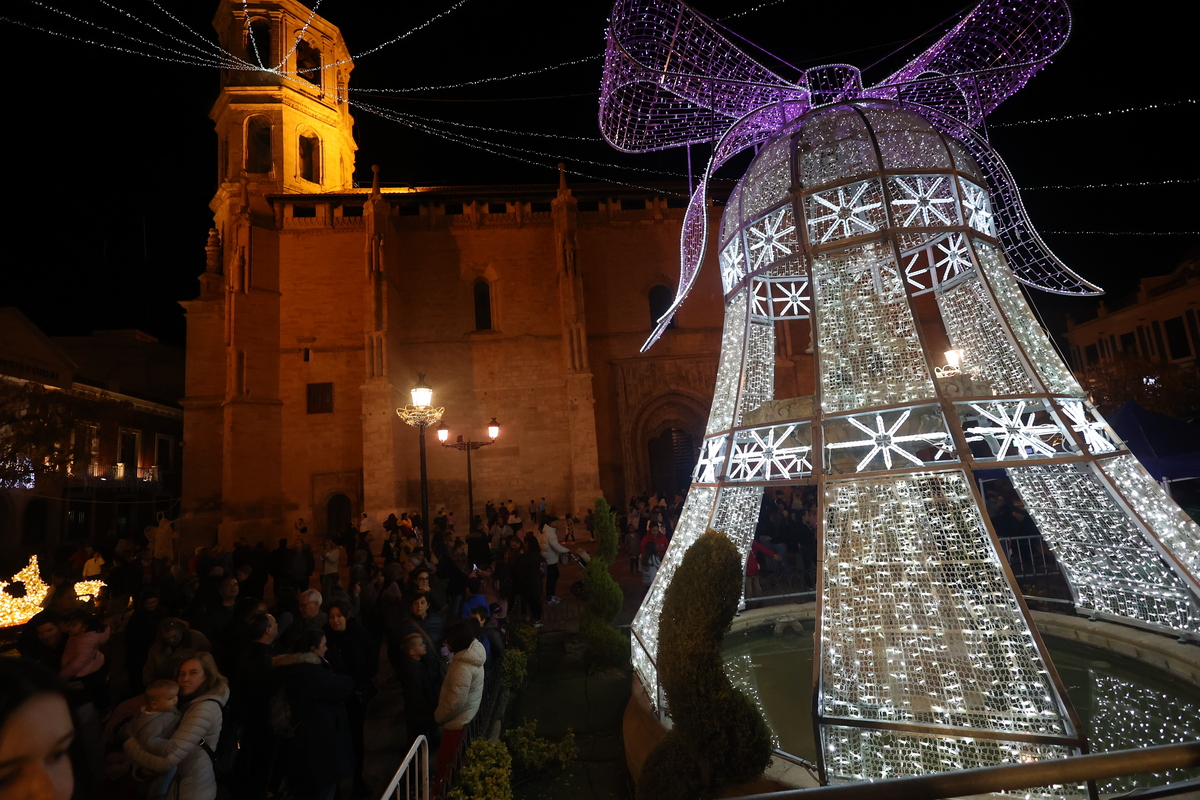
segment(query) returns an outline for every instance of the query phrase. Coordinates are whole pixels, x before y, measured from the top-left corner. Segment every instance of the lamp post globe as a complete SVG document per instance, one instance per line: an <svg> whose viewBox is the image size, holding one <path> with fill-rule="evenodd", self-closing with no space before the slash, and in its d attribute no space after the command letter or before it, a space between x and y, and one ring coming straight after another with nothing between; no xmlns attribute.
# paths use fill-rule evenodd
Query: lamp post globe
<svg viewBox="0 0 1200 800"><path fill-rule="evenodd" d="M488 435L490 439L495 440L500 435L500 426L496 419L493 416L487 427Z"/></svg>

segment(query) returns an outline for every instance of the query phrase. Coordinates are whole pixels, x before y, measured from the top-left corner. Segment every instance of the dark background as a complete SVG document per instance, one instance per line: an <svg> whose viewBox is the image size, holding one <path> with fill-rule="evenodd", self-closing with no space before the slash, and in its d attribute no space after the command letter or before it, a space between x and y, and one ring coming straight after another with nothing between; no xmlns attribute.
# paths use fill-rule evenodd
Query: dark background
<svg viewBox="0 0 1200 800"><path fill-rule="evenodd" d="M218 71L118 52L24 28L16 21L119 46L151 50L22 0L8 0L3 18L11 88L6 105L4 218L9 222L0 305L16 305L52 336L134 326L179 346L184 340L183 312L176 301L195 297L215 182L215 138L207 113L218 92ZM1194 34L1181 1L1113 8L1093 1L1075 3L1073 37L1055 61L989 118L994 125L1042 117L1134 107L1198 97ZM607 0L498 2L468 0L462 7L402 41L357 60L350 88L405 89L499 76L602 53ZM1171 186L1027 191L1023 195L1035 225L1068 265L1118 296L1135 289L1140 277L1166 273L1200 243L1200 236L1115 236L1059 234L1052 231L1200 231L1196 198L1200 183ZM992 141L1021 186L1199 178L1195 133L1200 107L1195 104L1091 119L992 129ZM597 178L635 183L672 178L623 170L612 164L683 173L687 169L682 150L642 156L621 155L602 143L459 130L494 143L528 148L545 154L518 154L533 165L452 143L357 110L358 180L369 182L371 163L381 164L385 184L553 183L557 160ZM947 2L814 4L808 0L789 0L726 22L735 30L801 68L839 61L865 68L865 83L876 82L932 42L930 36L905 44L966 7ZM430 118L531 132L598 138L596 115L601 61L506 81L435 91L361 95L359 99ZM341 27L352 53L361 53L448 8L452 3L325 0L318 12ZM173 40L91 0L57 0L56 8L116 31L178 49ZM213 0L159 0L183 22L210 38ZM193 36L146 0L113 0L115 5L172 36ZM1060 328L1063 312L1093 307L1095 303L1032 293L1051 327ZM763 0L704 1L699 8L717 18L751 9ZM739 160L720 174L735 179L746 162ZM693 159L698 172L708 154L696 148Z"/></svg>

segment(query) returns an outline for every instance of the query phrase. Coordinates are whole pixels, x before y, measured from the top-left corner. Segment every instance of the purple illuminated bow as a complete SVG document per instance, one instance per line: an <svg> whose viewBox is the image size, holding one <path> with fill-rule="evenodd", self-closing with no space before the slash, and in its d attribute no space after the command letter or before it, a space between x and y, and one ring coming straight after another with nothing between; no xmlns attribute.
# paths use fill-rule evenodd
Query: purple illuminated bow
<svg viewBox="0 0 1200 800"><path fill-rule="evenodd" d="M1019 89L1056 54L1070 35L1070 12L1064 0L982 0L926 51L880 83L863 89L857 68L835 64L806 71L793 83L768 70L719 32L715 23L680 0L616 0L609 30L600 104L600 127L608 143L625 152L647 152L702 142L716 142L704 175L690 200L683 224L679 288L674 302L658 322L643 351L658 340L696 279L708 239L707 183L713 172L737 153L767 141L788 122L815 107L853 99L884 99L910 106L942 131L963 143L979 163L990 192L999 236L1018 279L1031 286L1060 294L1098 294L1101 290L1066 267L1045 245L1031 225L1007 167L977 132L987 114Z"/></svg>

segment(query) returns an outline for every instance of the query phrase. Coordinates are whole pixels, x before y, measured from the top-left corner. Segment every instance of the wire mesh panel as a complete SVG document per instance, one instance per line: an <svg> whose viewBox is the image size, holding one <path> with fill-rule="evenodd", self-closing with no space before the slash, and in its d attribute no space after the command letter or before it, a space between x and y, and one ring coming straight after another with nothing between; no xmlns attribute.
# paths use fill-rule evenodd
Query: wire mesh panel
<svg viewBox="0 0 1200 800"><path fill-rule="evenodd" d="M989 766L1064 758L1072 754L1068 747L1048 744L1033 744L941 735L927 735L829 725L822 729L822 745L830 783L848 783L871 779L894 778ZM991 795L1023 798L1027 800L1064 800L1088 797L1086 787L1082 785L1033 788Z"/></svg>
<svg viewBox="0 0 1200 800"><path fill-rule="evenodd" d="M1125 455L1099 462L1105 473L1112 479L1125 499L1146 524L1157 538L1183 565L1191 574L1194 581L1200 574L1200 527L1175 503L1132 455Z"/></svg>
<svg viewBox="0 0 1200 800"><path fill-rule="evenodd" d="M939 462L958 461L941 408L931 405L826 419L823 436L825 447L824 467L827 474L837 474L896 469L909 470Z"/></svg>
<svg viewBox="0 0 1200 800"><path fill-rule="evenodd" d="M821 255L814 259L813 270L819 341L817 346L822 396L822 409L828 413L934 398L934 388L921 347L896 260L890 246L881 244Z"/></svg>
<svg viewBox="0 0 1200 800"><path fill-rule="evenodd" d="M714 396L706 431L707 436L732 428L737 398L737 391L743 369L743 342L746 334L747 293L743 290L727 302L718 370Z"/></svg>
<svg viewBox="0 0 1200 800"><path fill-rule="evenodd" d="M951 471L828 482L825 491L826 524L821 629L821 694L818 708L824 718L912 724L982 731L1073 737L1075 733L1060 712L1062 705L1019 605L1003 575L1001 564L988 536L965 472Z"/></svg>
<svg viewBox="0 0 1200 800"><path fill-rule="evenodd" d="M1032 393L1035 387L994 308L988 300L985 288L976 276L940 292L936 296L952 347L962 351L963 368L971 372L991 387L994 393L1002 395Z"/></svg>
<svg viewBox="0 0 1200 800"><path fill-rule="evenodd" d="M1170 569L1134 519L1128 516L1089 465L1059 464L1010 468L1007 475L1074 588L1079 607L1177 630L1195 629L1200 617L1200 609L1184 581Z"/></svg>
<svg viewBox="0 0 1200 800"><path fill-rule="evenodd" d="M773 398L774 392L775 358L775 325L751 321L747 327L746 335L747 339L741 393L739 404L739 412L736 416L736 425L745 424L744 419L745 415Z"/></svg>
<svg viewBox="0 0 1200 800"><path fill-rule="evenodd" d="M974 247L981 267L988 281L997 302L1015 337L1049 392L1080 397L1084 394L1078 383L1055 350L1043 328L1037 322L1000 250L994 246L980 241L974 241Z"/></svg>

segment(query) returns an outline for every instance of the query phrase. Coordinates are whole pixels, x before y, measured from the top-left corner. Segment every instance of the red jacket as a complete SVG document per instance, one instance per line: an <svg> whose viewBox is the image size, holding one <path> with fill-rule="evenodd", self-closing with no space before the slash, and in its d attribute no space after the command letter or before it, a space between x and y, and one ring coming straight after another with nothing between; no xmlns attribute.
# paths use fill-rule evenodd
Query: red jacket
<svg viewBox="0 0 1200 800"><path fill-rule="evenodd" d="M752 548L747 561L746 568L746 576L753 577L758 575L760 571L760 566L755 553L760 553L767 557L775 558L777 554L754 539L752 543Z"/></svg>

